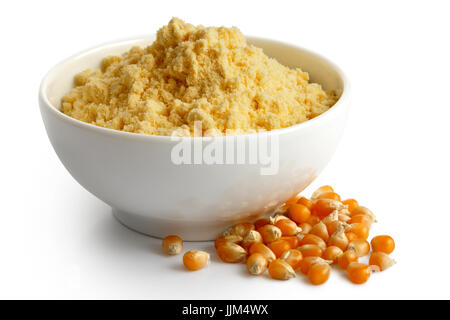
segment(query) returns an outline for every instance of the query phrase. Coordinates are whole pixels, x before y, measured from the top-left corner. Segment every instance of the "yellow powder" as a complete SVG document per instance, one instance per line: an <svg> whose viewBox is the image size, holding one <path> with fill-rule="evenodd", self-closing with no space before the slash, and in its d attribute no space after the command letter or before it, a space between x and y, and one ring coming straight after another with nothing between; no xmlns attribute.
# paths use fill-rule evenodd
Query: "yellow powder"
<svg viewBox="0 0 450 320"><path fill-rule="evenodd" d="M262 49L247 44L245 38L237 28L195 27L174 17L169 23L158 31L156 41L146 48L134 47L121 56L111 56L104 58L101 70L93 71L87 69L74 77L75 88L62 98L62 111L73 118L103 127L131 132L155 135L170 135L176 130L181 129L192 136L195 121L201 121L203 132L222 135L229 129L242 133L283 128L309 120L326 111L336 102L337 98L332 92L325 92L319 84L309 83L308 74L299 69L290 69L264 54Z"/></svg>

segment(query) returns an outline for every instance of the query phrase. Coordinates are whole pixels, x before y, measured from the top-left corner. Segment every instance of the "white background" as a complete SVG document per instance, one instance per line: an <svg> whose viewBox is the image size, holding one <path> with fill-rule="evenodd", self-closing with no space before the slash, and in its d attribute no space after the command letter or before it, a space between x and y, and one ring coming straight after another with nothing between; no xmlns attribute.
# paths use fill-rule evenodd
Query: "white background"
<svg viewBox="0 0 450 320"><path fill-rule="evenodd" d="M10 1L0 3L0 30L2 43L0 54L1 121L0 212L0 298L210 298L215 299L420 298L450 298L449 245L450 207L449 194L450 82L449 7L445 1L260 1L83 1ZM365 286L352 285L340 272L335 271L326 285L318 287L309 286L302 275L287 282L247 276L244 266L219 263L210 243L186 243L185 248L204 248L212 253L212 263L204 270L192 273L182 269L181 256L167 257L161 254L160 241L130 231L114 220L108 207L78 185L65 170L48 141L38 108L37 96L40 80L55 63L81 50L112 40L153 33L173 16L177 16L192 24L237 26L246 34L278 39L309 48L335 61L347 74L352 84L352 110L344 137L332 161L305 194L322 184L331 184L344 197L354 197L377 213L379 221L372 234L387 233L396 239L397 247L393 255L399 264L385 272L374 275Z"/></svg>

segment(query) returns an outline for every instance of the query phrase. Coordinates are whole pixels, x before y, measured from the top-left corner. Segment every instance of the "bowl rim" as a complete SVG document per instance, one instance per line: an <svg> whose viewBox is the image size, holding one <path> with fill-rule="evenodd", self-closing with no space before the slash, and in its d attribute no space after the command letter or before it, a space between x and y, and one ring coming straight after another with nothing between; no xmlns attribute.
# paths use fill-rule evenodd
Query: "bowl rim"
<svg viewBox="0 0 450 320"><path fill-rule="evenodd" d="M46 73L41 82L39 89L39 102L41 109L45 108L51 112L55 117L65 122L69 125L74 126L88 130L94 133L133 139L142 139L152 141L173 141L174 136L153 135L140 133L128 132L99 126L76 119L69 116L60 111L58 107L52 104L48 98L47 91L49 83L65 64L72 61L108 48L129 44L130 46L136 43L149 40L153 41L157 35L153 34L111 41L83 50L61 61L55 65ZM176 137L177 142L180 139L186 140L197 139L233 139L237 136L242 137L257 137L263 135L283 135L312 126L336 113L340 109L344 108L349 99L350 93L350 84L348 79L342 69L329 59L309 49L290 43L263 37L251 36L245 36L248 41L260 41L271 42L277 45L281 45L291 47L295 49L303 51L322 60L332 67L339 77L342 82L342 91L340 96L336 103L328 110L314 118L298 124L284 128L275 129L268 131L255 132L236 135L189 137Z"/></svg>

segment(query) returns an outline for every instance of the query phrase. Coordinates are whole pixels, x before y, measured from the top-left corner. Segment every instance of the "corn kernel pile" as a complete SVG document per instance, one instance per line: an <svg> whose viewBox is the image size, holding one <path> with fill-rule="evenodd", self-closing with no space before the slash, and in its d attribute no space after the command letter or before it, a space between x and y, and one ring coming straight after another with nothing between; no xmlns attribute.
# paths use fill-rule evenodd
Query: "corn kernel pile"
<svg viewBox="0 0 450 320"><path fill-rule="evenodd" d="M387 235L380 235L373 238L370 243L367 241L372 223L376 222L375 216L368 208L361 206L353 198L341 201L341 197L329 186L322 186L315 191L310 199L303 197L296 197L289 200L271 217L259 219L253 223L246 222L235 225L214 241L216 251L221 260L227 263L246 263L247 270L252 275L261 275L267 271L272 279L286 280L296 277L297 271L306 275L311 284L320 285L328 281L332 263L346 271L349 279L356 284L366 283L373 272L382 272L396 263L389 255L393 252L395 245L393 238ZM188 270L199 270L209 262L209 253L193 250L184 254L183 263ZM182 240L176 236L168 236L163 241L162 246L165 252L171 255L180 253L182 249ZM369 263L365 264L358 261L360 257L370 255Z"/></svg>

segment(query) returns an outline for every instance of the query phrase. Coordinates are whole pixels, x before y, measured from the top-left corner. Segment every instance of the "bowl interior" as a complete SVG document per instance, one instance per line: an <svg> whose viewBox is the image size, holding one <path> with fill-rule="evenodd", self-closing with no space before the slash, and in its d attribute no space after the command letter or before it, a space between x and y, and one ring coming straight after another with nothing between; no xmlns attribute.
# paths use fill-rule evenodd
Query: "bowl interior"
<svg viewBox="0 0 450 320"><path fill-rule="evenodd" d="M112 55L120 55L125 52L133 46L140 46L144 47L149 45L155 40L154 35L149 37L134 39L111 43L87 50L73 56L62 62L52 69L44 80L42 86L42 93L48 100L53 107L59 109L62 96L68 92L73 86L73 76L86 69L96 69L100 68L100 63L105 56ZM321 84L325 90L335 90L340 96L344 90L345 82L344 77L339 69L332 63L326 59L316 54L305 49L288 44L271 40L253 37L247 37L249 43L262 48L267 55L276 59L281 63L292 68L299 67L304 71L309 73L311 81Z"/></svg>

